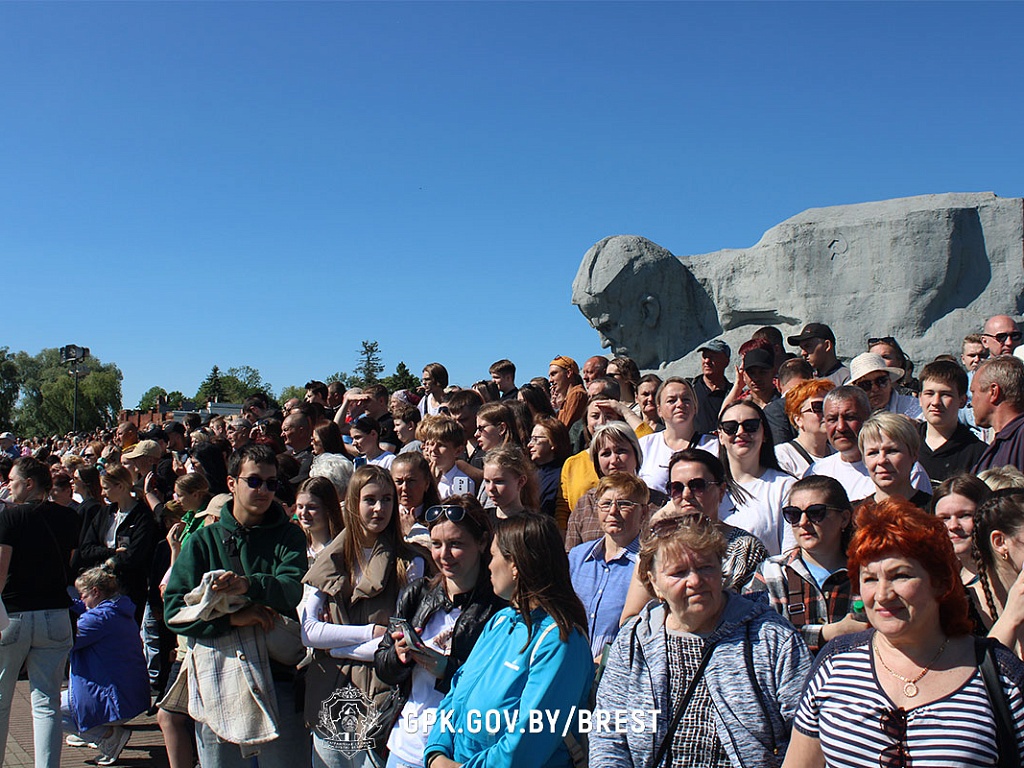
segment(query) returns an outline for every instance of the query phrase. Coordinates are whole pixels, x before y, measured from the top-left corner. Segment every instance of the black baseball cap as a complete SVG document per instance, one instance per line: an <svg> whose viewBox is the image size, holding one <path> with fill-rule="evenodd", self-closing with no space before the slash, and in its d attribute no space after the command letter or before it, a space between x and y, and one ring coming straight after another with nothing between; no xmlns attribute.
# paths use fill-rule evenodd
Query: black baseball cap
<svg viewBox="0 0 1024 768"><path fill-rule="evenodd" d="M790 336L787 340L788 344L792 346L798 346L805 341L814 338L823 339L835 344L835 337L831 329L827 325L820 323L810 323L804 326L800 334L796 336Z"/></svg>

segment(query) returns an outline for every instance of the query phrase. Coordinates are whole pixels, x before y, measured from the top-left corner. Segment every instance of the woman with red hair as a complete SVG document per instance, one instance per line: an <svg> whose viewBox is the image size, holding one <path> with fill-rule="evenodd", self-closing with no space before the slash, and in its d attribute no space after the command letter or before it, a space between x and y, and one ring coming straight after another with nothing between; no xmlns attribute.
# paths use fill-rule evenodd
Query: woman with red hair
<svg viewBox="0 0 1024 768"><path fill-rule="evenodd" d="M851 767L1000 766L1000 754L1019 754L1024 744L1024 665L1000 643L972 637L966 596L960 581L960 565L942 522L903 499L891 498L858 509L856 533L848 551L848 569L860 592L871 630L835 639L823 648L811 673L797 716L784 768L804 768L841 765Z"/></svg>

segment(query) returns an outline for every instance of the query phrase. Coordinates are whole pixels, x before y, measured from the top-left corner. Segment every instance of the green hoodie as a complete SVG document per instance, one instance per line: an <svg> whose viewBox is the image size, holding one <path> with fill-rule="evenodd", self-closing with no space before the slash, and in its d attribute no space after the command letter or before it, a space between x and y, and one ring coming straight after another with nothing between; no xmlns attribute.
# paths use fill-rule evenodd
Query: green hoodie
<svg viewBox="0 0 1024 768"><path fill-rule="evenodd" d="M307 568L306 542L302 531L288 520L283 508L275 501L268 510L262 523L247 528L239 525L232 513L233 502L229 502L224 508L217 523L200 529L188 538L172 568L164 597L164 612L166 617L174 616L184 605L184 596L201 583L204 573L220 569L234 571L229 546L236 544L244 575L249 581L249 591L244 595L254 602L270 607L285 617L295 619L297 606L302 596L302 580ZM210 638L226 634L232 629L229 617L225 616L211 621L199 621L182 625L168 625L173 631L186 636Z"/></svg>

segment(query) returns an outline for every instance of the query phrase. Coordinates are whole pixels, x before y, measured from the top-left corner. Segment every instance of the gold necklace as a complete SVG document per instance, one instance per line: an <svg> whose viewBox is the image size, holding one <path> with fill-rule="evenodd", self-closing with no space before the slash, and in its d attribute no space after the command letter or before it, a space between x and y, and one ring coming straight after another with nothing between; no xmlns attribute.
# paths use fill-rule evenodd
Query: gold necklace
<svg viewBox="0 0 1024 768"><path fill-rule="evenodd" d="M950 639L947 637L927 666L925 666L919 674L912 678L908 678L896 672L887 665L881 655L877 642L873 642L873 645L876 657L886 671L894 677L904 682L903 692L906 697L913 698L918 694L919 690L916 684L919 681L930 671L932 666L942 654Z"/></svg>

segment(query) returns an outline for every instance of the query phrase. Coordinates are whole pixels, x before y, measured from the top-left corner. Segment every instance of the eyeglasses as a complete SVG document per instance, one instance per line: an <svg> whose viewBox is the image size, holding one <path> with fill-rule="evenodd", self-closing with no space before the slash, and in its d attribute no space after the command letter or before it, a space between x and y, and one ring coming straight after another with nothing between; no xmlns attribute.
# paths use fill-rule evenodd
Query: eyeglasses
<svg viewBox="0 0 1024 768"><path fill-rule="evenodd" d="M784 506L781 511L784 519L789 523L794 525L800 522L802 515L806 514L808 520L812 523L820 523L827 515L830 510L841 511L841 508L830 505L822 504L813 504L803 509L795 506Z"/></svg>
<svg viewBox="0 0 1024 768"><path fill-rule="evenodd" d="M424 514L424 518L427 523L433 523L445 515L450 522L455 523L462 521L466 513L466 509L461 505L437 505L429 507Z"/></svg>
<svg viewBox="0 0 1024 768"><path fill-rule="evenodd" d="M677 498L682 496L687 488L694 494L702 494L707 490L709 485L717 485L718 483L701 478L693 478L686 482L674 481L669 482L666 486L666 491L670 497Z"/></svg>
<svg viewBox="0 0 1024 768"><path fill-rule="evenodd" d="M597 503L598 509L605 512L610 511L614 508L624 512L630 512L637 508L643 506L636 502L629 500L621 499L619 500L603 500Z"/></svg>
<svg viewBox="0 0 1024 768"><path fill-rule="evenodd" d="M908 757L905 743L907 734L907 712L902 708L894 708L883 713L880 722L881 731L887 736L895 741L883 749L880 754L880 768L908 768Z"/></svg>
<svg viewBox="0 0 1024 768"><path fill-rule="evenodd" d="M528 443L533 443L550 442L549 438L545 436L541 435L540 436L536 435L533 435L529 438Z"/></svg>
<svg viewBox="0 0 1024 768"><path fill-rule="evenodd" d="M745 434L755 434L761 427L761 423L760 419L747 419L742 421L728 420L720 422L719 427L723 433L729 436L734 436L742 429Z"/></svg>
<svg viewBox="0 0 1024 768"><path fill-rule="evenodd" d="M984 333L981 335L996 339L1001 344L1005 344L1007 340L1020 341L1022 338L1022 332L1018 331L1011 332L1005 332L994 334Z"/></svg>
<svg viewBox="0 0 1024 768"><path fill-rule="evenodd" d="M249 476L247 477L237 477L238 480L244 481L247 486L253 490L259 490L261 486L265 485L268 491L275 493L280 486L280 480L275 477L265 479L258 476Z"/></svg>
<svg viewBox="0 0 1024 768"><path fill-rule="evenodd" d="M887 374L875 378L858 382L857 386L866 392L870 392L873 389L884 389L888 387L891 382L889 375Z"/></svg>
<svg viewBox="0 0 1024 768"><path fill-rule="evenodd" d="M800 413L803 414L812 412L820 416L823 416L824 410L824 405L823 401L816 401L809 403L809 408L801 410Z"/></svg>

